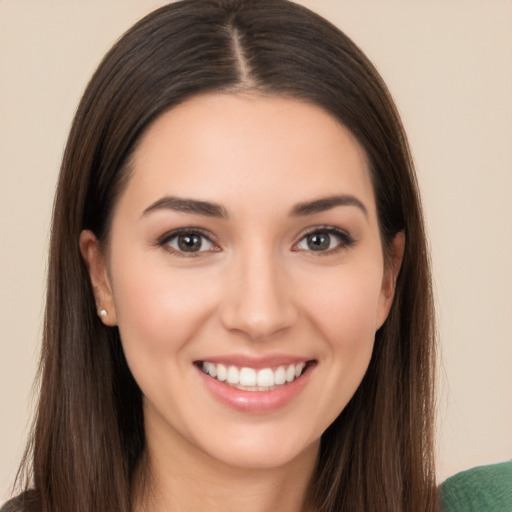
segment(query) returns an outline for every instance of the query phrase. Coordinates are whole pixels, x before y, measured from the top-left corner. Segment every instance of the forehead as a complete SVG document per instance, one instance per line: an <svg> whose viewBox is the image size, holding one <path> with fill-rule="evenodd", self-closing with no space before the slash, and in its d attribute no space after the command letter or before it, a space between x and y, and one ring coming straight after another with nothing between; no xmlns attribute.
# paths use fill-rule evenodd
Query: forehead
<svg viewBox="0 0 512 512"><path fill-rule="evenodd" d="M296 99L246 94L240 95L216 93L196 96L162 114L148 129L143 136L134 156L132 173L125 193L132 196L135 192L142 202L154 201L157 194L169 194L208 200L214 198L217 202L258 199L262 206L277 195L282 201L283 205L333 193L351 193L364 196L370 211L373 207L373 192L365 153L353 135L332 116L319 107Z"/></svg>

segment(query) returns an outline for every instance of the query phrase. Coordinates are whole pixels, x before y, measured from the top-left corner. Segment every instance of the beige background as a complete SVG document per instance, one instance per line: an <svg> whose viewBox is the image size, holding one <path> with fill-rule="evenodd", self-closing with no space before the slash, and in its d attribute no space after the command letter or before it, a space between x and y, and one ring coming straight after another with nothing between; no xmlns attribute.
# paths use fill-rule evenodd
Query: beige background
<svg viewBox="0 0 512 512"><path fill-rule="evenodd" d="M422 189L433 253L442 355L439 409L439 479L467 467L512 458L512 121L512 2L508 0L373 0L303 0L305 4L333 21L358 43L378 67L394 95L408 132ZM0 0L0 408L0 501L6 497L23 448L32 408L31 387L37 358L44 291L45 257L52 200L59 163L73 112L86 83L105 51L131 23L163 2L144 0L100 0L84 2L25 0Z"/></svg>

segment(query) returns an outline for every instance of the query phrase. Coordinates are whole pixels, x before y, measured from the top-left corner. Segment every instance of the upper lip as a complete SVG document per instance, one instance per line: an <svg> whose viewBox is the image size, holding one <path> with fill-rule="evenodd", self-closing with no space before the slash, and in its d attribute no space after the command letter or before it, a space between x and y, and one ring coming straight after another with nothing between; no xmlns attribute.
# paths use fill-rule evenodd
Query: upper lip
<svg viewBox="0 0 512 512"><path fill-rule="evenodd" d="M314 359L302 356L286 355L280 354L265 356L251 356L239 354L229 354L231 355L204 356L206 357L196 360L195 363L209 362L216 364L223 364L227 366L246 367L257 369L278 367L293 364L306 363L314 360Z"/></svg>

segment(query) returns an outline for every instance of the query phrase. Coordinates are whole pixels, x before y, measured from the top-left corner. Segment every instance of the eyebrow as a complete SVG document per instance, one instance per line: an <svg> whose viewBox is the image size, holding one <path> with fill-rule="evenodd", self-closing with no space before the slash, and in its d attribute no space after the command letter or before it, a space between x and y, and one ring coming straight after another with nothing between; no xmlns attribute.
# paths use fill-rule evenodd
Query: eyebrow
<svg viewBox="0 0 512 512"><path fill-rule="evenodd" d="M294 207L291 212L291 216L305 216L323 212L339 206L354 206L360 209L367 218L368 212L366 207L359 199L352 195L333 195L335 196L330 196L311 201L300 203L295 206Z"/></svg>
<svg viewBox="0 0 512 512"><path fill-rule="evenodd" d="M144 216L154 211L170 209L171 210L184 213L189 213L218 218L228 218L228 214L224 207L218 204L206 201L168 196L157 200L144 210L142 215ZM369 216L367 210L363 203L353 195L336 195L317 199L312 201L299 203L292 208L290 215L296 217L306 216L326 211L339 206L354 206L358 208L363 212L365 216Z"/></svg>
<svg viewBox="0 0 512 512"><path fill-rule="evenodd" d="M225 208L215 203L205 201L174 197L176 196L166 196L151 204L150 206L145 209L142 215L146 215L154 211L170 209L177 212L197 214L209 217L223 218L227 218L228 216Z"/></svg>

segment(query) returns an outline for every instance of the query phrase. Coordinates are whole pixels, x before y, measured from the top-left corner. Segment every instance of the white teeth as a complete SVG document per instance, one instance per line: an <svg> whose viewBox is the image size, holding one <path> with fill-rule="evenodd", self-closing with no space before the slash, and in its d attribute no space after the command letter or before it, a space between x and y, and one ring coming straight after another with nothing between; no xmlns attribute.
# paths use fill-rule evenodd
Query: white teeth
<svg viewBox="0 0 512 512"><path fill-rule="evenodd" d="M282 366L275 371L274 378L274 384L277 385L281 385L285 383L286 381L286 372L285 368Z"/></svg>
<svg viewBox="0 0 512 512"><path fill-rule="evenodd" d="M235 366L231 366L228 368L227 375L227 382L230 384L239 384L239 371Z"/></svg>
<svg viewBox="0 0 512 512"><path fill-rule="evenodd" d="M257 377L256 372L254 369L245 367L240 370L239 379L239 384L243 386L255 386L257 381Z"/></svg>
<svg viewBox="0 0 512 512"><path fill-rule="evenodd" d="M265 368L267 369L262 369L258 371L257 376L257 385L261 387L270 387L274 385L274 372L269 368Z"/></svg>
<svg viewBox="0 0 512 512"><path fill-rule="evenodd" d="M232 386L253 391L259 390L264 391L292 382L303 373L306 363L302 362L295 365L281 366L274 370L271 368L256 369L248 367L239 368L235 366L229 366L208 362L202 362L202 368L203 372L222 382L226 382Z"/></svg>
<svg viewBox="0 0 512 512"><path fill-rule="evenodd" d="M223 364L218 364L217 367L217 380L221 381L222 382L227 380L227 370L226 366L222 365Z"/></svg>
<svg viewBox="0 0 512 512"><path fill-rule="evenodd" d="M207 363L208 365L208 372L212 377L216 377L217 375L217 369L215 364L211 363Z"/></svg>

